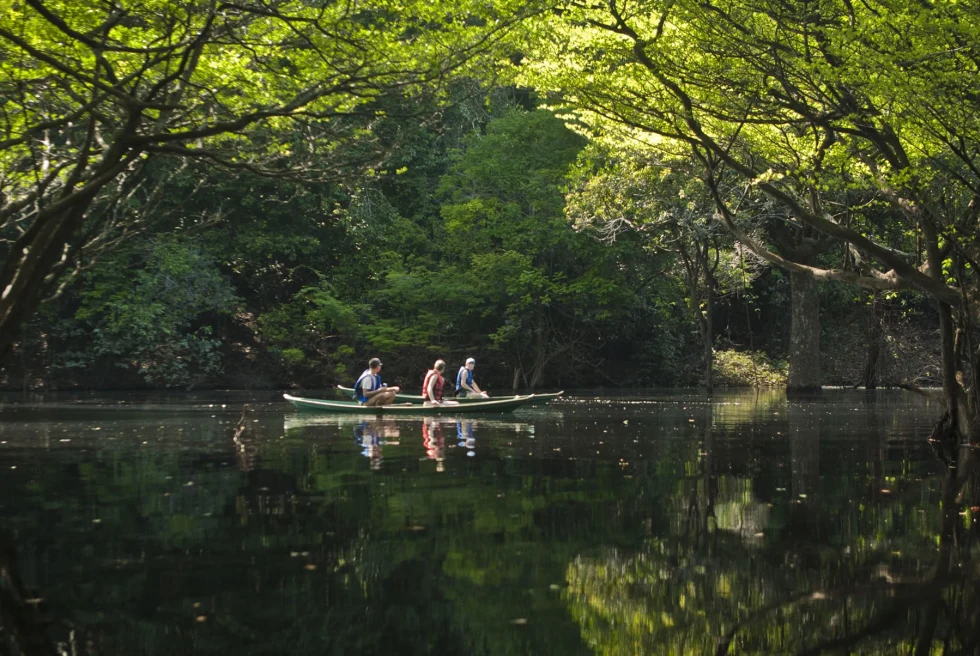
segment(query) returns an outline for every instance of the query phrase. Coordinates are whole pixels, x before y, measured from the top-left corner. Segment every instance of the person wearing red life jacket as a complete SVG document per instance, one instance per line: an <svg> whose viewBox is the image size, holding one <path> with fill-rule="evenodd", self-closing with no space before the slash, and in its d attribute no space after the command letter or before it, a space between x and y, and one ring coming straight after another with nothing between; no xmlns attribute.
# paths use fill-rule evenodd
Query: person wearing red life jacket
<svg viewBox="0 0 980 656"><path fill-rule="evenodd" d="M443 392L445 380L442 374L445 369L445 362L442 360L437 360L432 368L426 374L423 384L423 398L426 405L438 405L442 404L443 396Z"/></svg>

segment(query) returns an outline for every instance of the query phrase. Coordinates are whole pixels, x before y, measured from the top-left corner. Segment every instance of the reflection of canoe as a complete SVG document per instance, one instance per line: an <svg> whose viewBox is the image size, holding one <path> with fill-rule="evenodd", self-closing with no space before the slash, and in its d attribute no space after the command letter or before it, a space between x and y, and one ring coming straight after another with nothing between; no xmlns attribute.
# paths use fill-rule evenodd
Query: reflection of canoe
<svg viewBox="0 0 980 656"><path fill-rule="evenodd" d="M372 415L432 415L489 412L509 412L534 400L534 396L517 396L505 399L499 399L463 404L436 406L425 406L421 404L398 404L383 406L365 406L352 401L334 401L296 397L284 393L284 398L300 410L321 412Z"/></svg>
<svg viewBox="0 0 980 656"><path fill-rule="evenodd" d="M386 415L381 419L351 414L337 414L313 412L288 412L283 415L283 426L285 431L313 427L334 427L340 429L353 428L365 421L372 422L381 422L386 426L397 427L402 430L417 430L419 418L409 414L405 416L394 416ZM454 427L461 421L480 430L505 431L517 433L533 431L533 424L516 420L513 415L497 416L488 413L470 415L463 419L450 415L443 415L436 420L448 427Z"/></svg>
<svg viewBox="0 0 980 656"><path fill-rule="evenodd" d="M558 392L537 394L530 395L533 399L530 404L544 403L557 398L563 394L563 390ZM399 392L396 396L396 401L403 402L421 403L423 400L423 395L408 394ZM469 404L485 402L489 399L479 398L467 398L452 398L462 404ZM353 395L354 389L338 385L337 390L341 393L349 396ZM497 400L497 397L492 397L488 400Z"/></svg>

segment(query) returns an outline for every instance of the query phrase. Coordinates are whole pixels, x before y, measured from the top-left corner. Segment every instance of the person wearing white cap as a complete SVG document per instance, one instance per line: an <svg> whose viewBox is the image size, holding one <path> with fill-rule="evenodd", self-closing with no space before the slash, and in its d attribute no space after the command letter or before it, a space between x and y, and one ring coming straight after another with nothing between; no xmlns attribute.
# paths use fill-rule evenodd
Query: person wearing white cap
<svg viewBox="0 0 980 656"><path fill-rule="evenodd" d="M486 392L481 390L474 380L473 373L476 362L474 358L468 358L464 366L460 368L457 376L456 387L457 397L464 398L478 396L485 398L489 396Z"/></svg>

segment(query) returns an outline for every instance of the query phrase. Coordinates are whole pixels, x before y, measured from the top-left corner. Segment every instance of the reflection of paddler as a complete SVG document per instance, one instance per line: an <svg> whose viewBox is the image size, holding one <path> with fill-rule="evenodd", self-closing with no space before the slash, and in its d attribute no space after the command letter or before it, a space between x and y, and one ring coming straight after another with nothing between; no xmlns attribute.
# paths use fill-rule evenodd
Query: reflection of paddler
<svg viewBox="0 0 980 656"><path fill-rule="evenodd" d="M391 438L396 438L400 437L400 429L397 422L390 420L384 420L382 421L371 422L374 424L377 434L384 438L386 444L390 445L394 444L396 445L399 443L391 441Z"/></svg>
<svg viewBox="0 0 980 656"><path fill-rule="evenodd" d="M467 456L475 456L475 450L476 442L473 433L474 423L472 420L456 421L458 448L467 448Z"/></svg>
<svg viewBox="0 0 980 656"><path fill-rule="evenodd" d="M371 470L379 470L382 462L382 449L383 441L378 429L374 422L363 421L354 427L354 432L355 442L362 447L362 455L369 458Z"/></svg>
<svg viewBox="0 0 980 656"><path fill-rule="evenodd" d="M444 441L441 424L434 417L425 419L422 424L423 444L428 458L437 461L437 471L443 471L444 467Z"/></svg>

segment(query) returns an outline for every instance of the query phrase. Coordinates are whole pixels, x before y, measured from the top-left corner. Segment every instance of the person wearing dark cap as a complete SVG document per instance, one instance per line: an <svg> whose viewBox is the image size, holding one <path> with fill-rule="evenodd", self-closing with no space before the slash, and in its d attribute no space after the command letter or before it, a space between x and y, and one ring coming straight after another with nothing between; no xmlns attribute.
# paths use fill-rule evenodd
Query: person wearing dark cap
<svg viewBox="0 0 980 656"><path fill-rule="evenodd" d="M383 365L379 358L372 358L369 362L369 366L356 381L354 388L354 398L366 406L377 406L391 404L395 399L396 394L400 391L400 387L388 387L381 382L380 372Z"/></svg>
<svg viewBox="0 0 980 656"><path fill-rule="evenodd" d="M473 372L476 362L474 358L467 358L465 366L461 367L457 375L456 386L456 391L457 397L467 398L478 397L488 398L488 394L480 389L473 379Z"/></svg>

